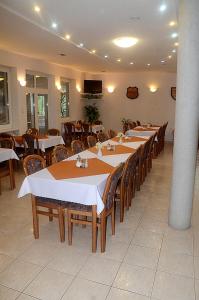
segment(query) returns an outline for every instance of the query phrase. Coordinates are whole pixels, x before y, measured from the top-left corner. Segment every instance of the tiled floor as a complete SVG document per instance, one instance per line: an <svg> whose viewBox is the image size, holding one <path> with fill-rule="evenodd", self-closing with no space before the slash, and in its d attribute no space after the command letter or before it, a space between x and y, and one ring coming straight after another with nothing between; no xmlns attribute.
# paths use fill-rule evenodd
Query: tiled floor
<svg viewBox="0 0 199 300"><path fill-rule="evenodd" d="M95 255L91 253L91 228L75 227L73 245L69 247L65 241L62 245L59 241L57 221L49 223L47 218L43 217L40 222L40 240L34 240L32 234L31 207L29 197L22 199L16 199L17 192L23 178L22 172L17 174L17 187L16 191L10 191L5 179L3 183L3 193L0 199L0 300L31 300L35 299L50 300L104 300L199 300L199 201L197 197L199 189L198 179L199 175L197 171L193 217L193 227L186 231L176 231L169 228L167 224L171 169L172 165L172 147L167 145L164 152L153 162L153 169L133 201L133 206L126 215L125 222L120 225L118 213L116 225L116 236L111 236L110 225L108 228L106 253L102 254L98 251Z"/></svg>

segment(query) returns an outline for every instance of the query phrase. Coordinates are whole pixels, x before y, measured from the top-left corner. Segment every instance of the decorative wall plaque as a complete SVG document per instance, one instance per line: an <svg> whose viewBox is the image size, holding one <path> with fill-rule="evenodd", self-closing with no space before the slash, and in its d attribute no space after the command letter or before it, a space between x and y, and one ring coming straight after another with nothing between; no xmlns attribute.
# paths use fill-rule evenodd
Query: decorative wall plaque
<svg viewBox="0 0 199 300"><path fill-rule="evenodd" d="M127 90L126 96L130 99L134 99L138 98L139 94L138 92L138 88L136 87L128 87Z"/></svg>
<svg viewBox="0 0 199 300"><path fill-rule="evenodd" d="M175 101L176 99L176 87L171 87L171 96Z"/></svg>

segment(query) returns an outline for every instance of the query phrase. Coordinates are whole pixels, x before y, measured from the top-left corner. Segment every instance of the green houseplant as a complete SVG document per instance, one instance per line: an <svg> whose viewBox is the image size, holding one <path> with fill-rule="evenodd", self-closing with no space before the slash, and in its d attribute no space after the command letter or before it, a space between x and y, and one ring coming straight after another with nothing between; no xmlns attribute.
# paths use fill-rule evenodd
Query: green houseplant
<svg viewBox="0 0 199 300"><path fill-rule="evenodd" d="M94 105L87 105L84 107L85 111L85 116L88 122L92 124L99 119L100 114L98 108L97 109L96 104L92 104Z"/></svg>

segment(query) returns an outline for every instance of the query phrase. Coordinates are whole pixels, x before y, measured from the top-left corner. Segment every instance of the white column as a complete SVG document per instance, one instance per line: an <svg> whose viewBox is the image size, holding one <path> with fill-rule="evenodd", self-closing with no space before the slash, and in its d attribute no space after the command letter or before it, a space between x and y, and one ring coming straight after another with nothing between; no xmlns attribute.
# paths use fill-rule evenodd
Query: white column
<svg viewBox="0 0 199 300"><path fill-rule="evenodd" d="M179 17L179 45L177 69L177 94L176 105L175 128L175 138L174 149L173 168L172 185L170 206L169 219L169 223L173 228L180 229L186 229L190 227L191 223L192 207L194 187L196 159L198 139L199 121L199 0L180 0Z"/></svg>

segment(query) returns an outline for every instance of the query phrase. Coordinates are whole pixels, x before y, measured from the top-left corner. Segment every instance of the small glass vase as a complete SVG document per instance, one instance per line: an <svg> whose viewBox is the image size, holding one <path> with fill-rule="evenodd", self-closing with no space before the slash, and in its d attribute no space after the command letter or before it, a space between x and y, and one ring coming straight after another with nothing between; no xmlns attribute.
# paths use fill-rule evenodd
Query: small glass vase
<svg viewBox="0 0 199 300"><path fill-rule="evenodd" d="M101 147L99 150L98 148L98 153L96 154L100 157L102 157L102 152Z"/></svg>
<svg viewBox="0 0 199 300"><path fill-rule="evenodd" d="M122 144L123 142L123 138L121 136L119 139L119 144Z"/></svg>

